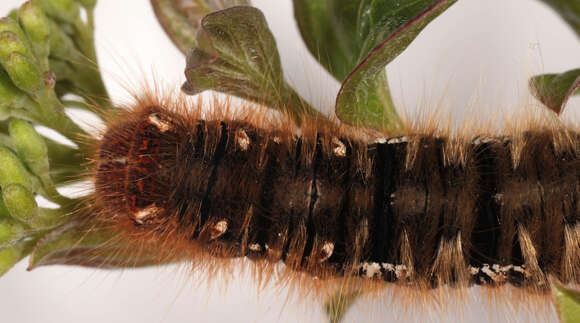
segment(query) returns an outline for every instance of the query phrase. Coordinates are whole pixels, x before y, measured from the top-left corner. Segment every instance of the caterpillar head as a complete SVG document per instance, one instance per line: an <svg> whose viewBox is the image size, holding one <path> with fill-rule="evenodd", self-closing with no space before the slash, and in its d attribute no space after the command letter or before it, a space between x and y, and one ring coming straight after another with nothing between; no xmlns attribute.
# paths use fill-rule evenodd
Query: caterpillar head
<svg viewBox="0 0 580 323"><path fill-rule="evenodd" d="M129 217L135 225L140 226L163 222L168 217L167 206L171 190L170 184L174 181L173 174L179 143L180 125L171 117L170 113L156 106L150 106L137 113L132 113L120 118L106 130L98 150L96 176L95 181L97 202L105 211L107 216L119 219Z"/></svg>

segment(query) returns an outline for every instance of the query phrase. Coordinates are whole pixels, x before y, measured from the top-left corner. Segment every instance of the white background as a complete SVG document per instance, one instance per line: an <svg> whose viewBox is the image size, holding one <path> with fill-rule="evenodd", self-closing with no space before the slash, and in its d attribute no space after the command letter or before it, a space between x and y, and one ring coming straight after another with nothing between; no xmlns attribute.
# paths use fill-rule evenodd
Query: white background
<svg viewBox="0 0 580 323"><path fill-rule="evenodd" d="M389 66L389 78L395 101L400 108L411 115L438 106L448 108L455 113L455 118L485 118L491 114L532 102L526 88L528 76L540 72L560 72L580 66L580 44L573 33L551 10L534 0L461 0L427 27L408 49ZM324 322L320 305L292 300L286 303L286 293L270 288L256 293L256 288L246 276L230 281L228 291L215 287L208 287L200 277L181 267L173 266L142 270L106 271L68 267L45 267L26 273L24 261L0 279L0 317L3 322L140 322ZM164 85L177 88L183 81L184 59L164 35L154 18L147 0L100 0L96 14L98 56L108 87L115 101L127 100L128 96L123 86L135 87L153 75ZM339 86L309 55L299 36L294 20L290 0L263 0L254 2L265 14L277 40L286 76L303 96L325 111L329 111ZM393 306L382 302L362 301L349 313L347 320L356 322L404 320L439 321L459 320L484 322L511 320L515 322L557 320L552 309L506 311L510 303L507 299L499 300L495 308L483 304L490 299L474 287L462 301L469 305L451 307L447 315L429 313L404 312L400 303L406 300L395 294ZM572 121L578 114L580 99L572 100L562 118ZM21 0L1 0L0 15L20 4Z"/></svg>

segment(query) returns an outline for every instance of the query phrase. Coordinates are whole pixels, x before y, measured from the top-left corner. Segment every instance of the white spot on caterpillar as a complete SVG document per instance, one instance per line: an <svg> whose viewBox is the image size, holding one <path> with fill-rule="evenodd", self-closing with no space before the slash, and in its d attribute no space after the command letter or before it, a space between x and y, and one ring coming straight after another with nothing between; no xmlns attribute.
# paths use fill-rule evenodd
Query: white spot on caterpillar
<svg viewBox="0 0 580 323"><path fill-rule="evenodd" d="M210 240L214 240L222 235L227 231L228 227L228 221L224 219L219 221L213 226L213 227L210 234Z"/></svg>
<svg viewBox="0 0 580 323"><path fill-rule="evenodd" d="M477 137L471 142L475 145L483 144L487 143L498 142L500 141L496 138L483 136L484 137L478 136L480 137Z"/></svg>
<svg viewBox="0 0 580 323"><path fill-rule="evenodd" d="M369 278L373 278L376 276L374 275L380 274L380 272L381 266L377 263L373 263L375 262L371 263L364 263L362 266L363 269L366 273L366 277Z"/></svg>
<svg viewBox="0 0 580 323"><path fill-rule="evenodd" d="M336 137L333 137L332 139L333 151L335 156L340 157L345 157L346 155L346 148L345 144Z"/></svg>
<svg viewBox="0 0 580 323"><path fill-rule="evenodd" d="M469 271L472 276L474 276L478 274L479 270L480 269L472 266L469 266Z"/></svg>
<svg viewBox="0 0 580 323"><path fill-rule="evenodd" d="M401 137L397 137L389 139L387 141L388 144L393 144L404 143L408 142L408 137L406 136L399 136Z"/></svg>
<svg viewBox="0 0 580 323"><path fill-rule="evenodd" d="M328 241L324 243L321 249L321 258L319 259L319 263L321 263L329 259L331 256L334 250L334 243Z"/></svg>
<svg viewBox="0 0 580 323"><path fill-rule="evenodd" d="M393 264L387 263L383 263L381 264L382 266L386 271L393 272L395 271L395 266Z"/></svg>
<svg viewBox="0 0 580 323"><path fill-rule="evenodd" d="M381 137L383 138L379 138L374 141L374 143L380 144L384 144L387 143L388 138L386 137Z"/></svg>
<svg viewBox="0 0 580 323"><path fill-rule="evenodd" d="M277 136L274 136L272 140L273 140L274 143L279 144L281 143L281 138Z"/></svg>
<svg viewBox="0 0 580 323"><path fill-rule="evenodd" d="M502 273L503 275L507 275L507 274L513 267L513 265L510 265L502 266L498 264L495 264L490 268L497 273Z"/></svg>
<svg viewBox="0 0 580 323"><path fill-rule="evenodd" d="M396 265L395 268L395 274L398 280L402 280L408 277L408 273L407 269L405 265Z"/></svg>
<svg viewBox="0 0 580 323"><path fill-rule="evenodd" d="M236 132L235 139L236 143L239 149L243 151L246 151L249 147L251 141L249 137L246 132L242 129L240 129Z"/></svg>
<svg viewBox="0 0 580 323"><path fill-rule="evenodd" d="M159 129L160 132L163 133L171 129L172 127L170 123L166 121L161 119L157 113L153 113L148 116L148 121Z"/></svg>
<svg viewBox="0 0 580 323"><path fill-rule="evenodd" d="M262 249L262 247L257 243L253 243L248 246L249 250L256 252L260 252Z"/></svg>
<svg viewBox="0 0 580 323"><path fill-rule="evenodd" d="M516 272L518 272L522 274L526 277L530 276L529 275L526 270L525 267L526 266L513 266L513 270Z"/></svg>
<svg viewBox="0 0 580 323"><path fill-rule="evenodd" d="M143 224L144 223L148 220L155 216L162 211L163 211L163 208L158 207L154 204L153 204L144 208L133 213L133 217L135 221L139 224Z"/></svg>
<svg viewBox="0 0 580 323"><path fill-rule="evenodd" d="M497 283L501 282L503 281L503 277L499 274L498 274L487 264L483 264L485 265L481 268L481 272L482 272L488 276L491 280Z"/></svg>

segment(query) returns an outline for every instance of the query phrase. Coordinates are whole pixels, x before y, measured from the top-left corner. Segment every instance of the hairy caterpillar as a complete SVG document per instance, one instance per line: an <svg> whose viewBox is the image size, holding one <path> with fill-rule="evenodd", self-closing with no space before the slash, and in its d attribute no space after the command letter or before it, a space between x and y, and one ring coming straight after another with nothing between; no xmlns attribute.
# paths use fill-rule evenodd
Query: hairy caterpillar
<svg viewBox="0 0 580 323"><path fill-rule="evenodd" d="M250 319L252 319L251 317ZM78 288L77 287L77 289L78 289Z"/></svg>
<svg viewBox="0 0 580 323"><path fill-rule="evenodd" d="M548 287L547 274L565 282L577 283L580 266L580 228L578 224L578 135L576 130L539 128L504 137L476 136L459 140L447 137L410 133L404 137L383 138L373 143L318 125L313 132L304 126L302 136L293 136L291 129L264 129L243 119L202 119L191 114L195 109L176 111L171 102L141 102L108 128L100 142L95 167L96 204L103 209L101 218L129 231L137 239L152 239L166 248L176 249L182 247L192 256L201 248L212 256L227 258L244 257L274 263L282 261L289 267L320 278L358 276L390 282L407 282L436 288L441 284L464 286L475 284L501 285L505 283L540 290Z"/></svg>
<svg viewBox="0 0 580 323"><path fill-rule="evenodd" d="M255 275L263 284L273 280L288 284L295 283L308 294L318 295L355 285L367 291L379 291L390 284L412 293L409 300L431 299L447 304L451 295L473 285L483 285L498 295L505 293L505 284L518 287L510 293L526 302L536 299L547 301L548 275L568 283L576 284L579 262L577 215L578 174L578 133L547 117L521 126L501 137L480 133L451 136L435 129L408 130L405 136L372 141L358 133L320 122L303 125L299 136L290 121L271 121L256 107L232 113L226 105L215 104L210 114L202 114L200 105L186 105L173 97L162 101L156 93L138 98L136 104L111 121L99 142L95 162L96 205L102 210L91 216L120 232L121 237L130 237L135 255L152 248L160 261L188 259L209 279L220 272L230 273L235 267L228 259L243 258L252 260ZM277 263L286 264L281 271Z"/></svg>
<svg viewBox="0 0 580 323"><path fill-rule="evenodd" d="M176 111L171 102L149 102L143 100L108 128L99 144L95 167L96 204L103 209L101 219L127 230L137 240L151 239L165 248L179 249L192 256L202 248L211 256L227 258L244 257L274 263L281 261L294 270L306 272L318 278L358 276L390 282L407 282L436 288L441 284L464 286L475 284L501 285L505 283L540 290L548 288L547 274L565 282L577 283L580 266L580 229L578 225L578 133L574 130L551 128L524 129L521 133L502 137L476 136L459 140L447 137L410 133L404 137L383 138L373 143L318 125L312 134L306 125L301 136L293 136L290 129L264 129L241 118L210 120L195 116L195 109Z"/></svg>

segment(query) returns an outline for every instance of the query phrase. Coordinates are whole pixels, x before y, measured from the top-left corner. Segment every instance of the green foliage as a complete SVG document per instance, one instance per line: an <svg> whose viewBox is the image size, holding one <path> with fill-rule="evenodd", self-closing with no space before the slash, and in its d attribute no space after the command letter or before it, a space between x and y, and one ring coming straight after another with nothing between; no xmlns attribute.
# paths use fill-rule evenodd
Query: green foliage
<svg viewBox="0 0 580 323"><path fill-rule="evenodd" d="M14 219L10 218L8 214L0 216L0 246L7 246L12 244L26 237L28 228L27 226Z"/></svg>
<svg viewBox="0 0 580 323"><path fill-rule="evenodd" d="M169 37L182 53L186 54L197 45L196 34L198 31L203 17L212 12L222 10L229 7L243 5L250 5L250 1L246 0L194 0L193 3L168 0L151 0L151 4L154 10L157 19Z"/></svg>
<svg viewBox="0 0 580 323"><path fill-rule="evenodd" d="M540 0L543 2L553 8L570 26L576 33L580 38L580 2L572 0Z"/></svg>
<svg viewBox="0 0 580 323"><path fill-rule="evenodd" d="M296 18L302 35L310 51L335 78L343 83L336 101L336 113L342 121L359 126L388 130L395 133L400 124L400 120L391 98L385 70L385 66L403 51L426 25L456 1L432 0L415 1L385 0L377 1L361 0L345 2L334 0L295 0L294 5Z"/></svg>
<svg viewBox="0 0 580 323"><path fill-rule="evenodd" d="M21 184L11 184L2 188L2 193L4 202L12 218L26 223L31 221L37 214L38 210L38 206L30 190Z"/></svg>
<svg viewBox="0 0 580 323"><path fill-rule="evenodd" d="M568 99L575 94L580 94L578 90L580 87L580 69L575 69L559 74L545 74L533 77L530 81L530 87L535 97L543 103L548 108L559 114L563 109Z"/></svg>
<svg viewBox="0 0 580 323"><path fill-rule="evenodd" d="M0 276L21 259L27 256L40 239L75 218L76 201L61 195L56 186L66 181L72 176L79 178L84 169L81 165L90 148L82 137L87 134L63 112L65 107L61 99L63 95L71 93L84 96L87 101L98 96L104 105L109 101L98 70L92 62L96 61L93 44L92 11L95 1L51 0L33 0L25 3L7 17L0 19L0 166L0 192L2 196L0 203ZM50 127L77 143L78 149L62 145L38 135L33 124ZM38 206L35 196L40 195L60 206L56 209L46 209ZM87 10L88 22L83 22L80 16L81 7ZM74 101L70 104L80 106L85 101Z"/></svg>
<svg viewBox="0 0 580 323"><path fill-rule="evenodd" d="M36 131L30 123L17 119L12 119L9 124L9 133L16 151L19 156L32 171L36 174L49 174L49 166L46 142Z"/></svg>
<svg viewBox="0 0 580 323"><path fill-rule="evenodd" d="M30 253L34 245L34 241L21 241L12 245L4 247L0 247L0 277L4 274L13 266Z"/></svg>
<svg viewBox="0 0 580 323"><path fill-rule="evenodd" d="M37 57L43 58L48 57L50 51L49 42L49 27L47 18L39 7L34 5L29 1L21 6L19 13L20 24L28 36ZM46 68L48 63L47 60L43 60L42 65Z"/></svg>
<svg viewBox="0 0 580 323"><path fill-rule="evenodd" d="M20 160L12 151L5 147L0 147L0 164L3 167L0 167L0 187L4 190L11 184L19 184L29 189L32 189L32 178Z"/></svg>
<svg viewBox="0 0 580 323"><path fill-rule="evenodd" d="M207 15L202 21L201 29L196 38L197 46L189 53L185 72L187 80L182 89L190 94L194 94L207 90L213 90L234 95L262 103L274 108L286 111L298 122L305 116L313 116L317 114L308 104L304 102L284 80L279 56L274 38L269 29L261 11L252 7L234 7Z"/></svg>
<svg viewBox="0 0 580 323"><path fill-rule="evenodd" d="M400 6L406 8L393 10L393 15L384 26L389 26L383 31L376 31L371 39L372 43L382 40L380 44L373 48L369 53L343 83L336 102L336 114L344 121L359 126L365 126L377 129L396 129L398 122L396 110L390 109L383 103L387 101L387 94L381 94L386 85L385 66L403 51L414 39L426 25L450 7L457 0L439 0L437 1L417 1L406 6Z"/></svg>
<svg viewBox="0 0 580 323"><path fill-rule="evenodd" d="M342 37L342 30L345 24L349 24L356 23L358 17L340 17L333 11L338 9L337 1L317 0L294 0L294 14L303 39L309 50L317 59L338 81L342 82L354 68L359 61L353 52L361 52L356 49L357 44L354 43L362 38L357 37L351 40L347 37ZM352 1L348 6L358 3L360 1ZM346 42L339 39L346 38Z"/></svg>
<svg viewBox="0 0 580 323"><path fill-rule="evenodd" d="M571 96L580 94L580 69L575 69L559 74L545 74L536 76L530 79L530 88L534 96L548 108L558 114L562 112L568 100ZM545 3L550 6L559 13L562 18L566 21L580 38L580 1L560 0L541 0Z"/></svg>
<svg viewBox="0 0 580 323"><path fill-rule="evenodd" d="M158 265L174 260L174 255L171 255L171 249L164 254L158 250L152 251L141 245L141 252L135 253L132 247L128 245L123 241L115 238L114 234L108 231L90 226L78 221L74 221L52 232L36 245L35 250L29 260L29 270L40 266L60 264L88 266L102 268L125 268Z"/></svg>

